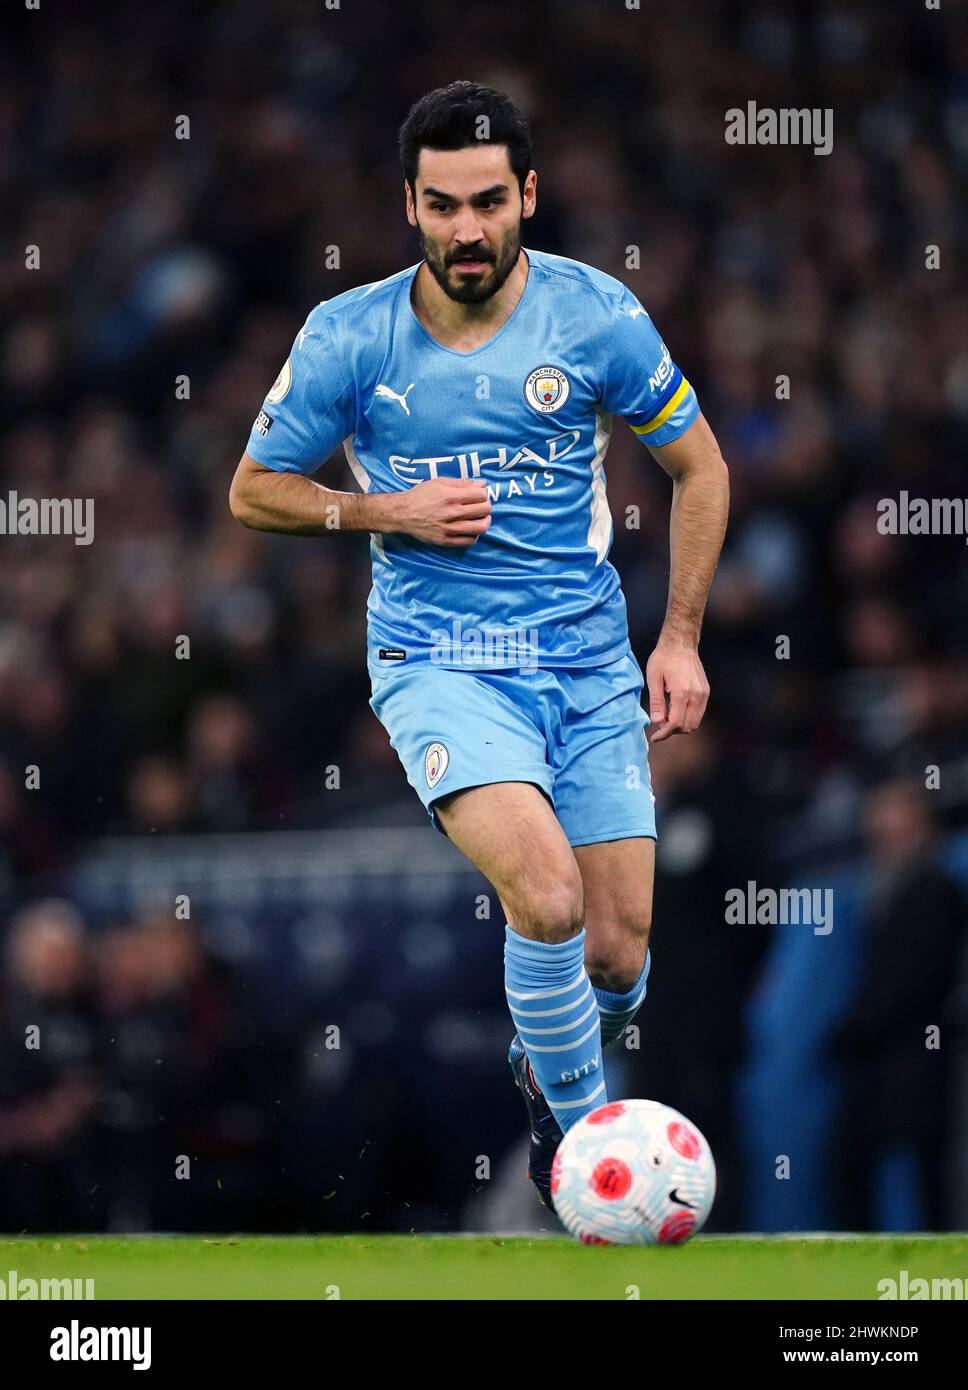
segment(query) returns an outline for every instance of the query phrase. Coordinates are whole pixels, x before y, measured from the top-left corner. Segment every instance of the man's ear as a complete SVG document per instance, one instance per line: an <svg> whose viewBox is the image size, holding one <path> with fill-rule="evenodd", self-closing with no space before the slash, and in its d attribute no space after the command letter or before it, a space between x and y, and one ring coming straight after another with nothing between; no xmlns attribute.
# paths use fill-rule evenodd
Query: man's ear
<svg viewBox="0 0 968 1390"><path fill-rule="evenodd" d="M526 218L533 216L536 209L536 196L537 172L532 169L526 179L526 188L528 179L531 179L531 187L532 201L530 211L523 211L522 215Z"/></svg>

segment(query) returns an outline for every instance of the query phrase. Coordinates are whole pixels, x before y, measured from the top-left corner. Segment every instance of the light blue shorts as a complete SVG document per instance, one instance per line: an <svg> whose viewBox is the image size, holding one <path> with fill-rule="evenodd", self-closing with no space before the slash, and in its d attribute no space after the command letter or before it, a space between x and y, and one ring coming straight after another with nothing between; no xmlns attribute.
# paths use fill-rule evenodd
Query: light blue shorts
<svg viewBox="0 0 968 1390"><path fill-rule="evenodd" d="M434 800L459 790L505 781L528 782L538 786L548 798L572 846L656 834L645 730L650 720L640 701L645 679L630 646L620 657L602 666L564 669L492 670L448 669L427 660L371 666L371 707L386 729L408 777L438 829L442 829L433 809Z"/></svg>

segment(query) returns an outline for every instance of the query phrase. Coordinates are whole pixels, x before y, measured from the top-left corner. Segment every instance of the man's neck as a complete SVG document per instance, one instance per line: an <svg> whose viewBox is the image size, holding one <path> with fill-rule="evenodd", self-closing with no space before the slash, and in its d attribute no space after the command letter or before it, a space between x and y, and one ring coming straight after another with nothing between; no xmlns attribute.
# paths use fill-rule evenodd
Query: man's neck
<svg viewBox="0 0 968 1390"><path fill-rule="evenodd" d="M526 254L522 248L514 268L498 292L480 304L464 304L454 301L441 288L424 260L413 282L411 301L415 314L433 338L448 346L468 351L492 338L514 311L524 292L530 268Z"/></svg>

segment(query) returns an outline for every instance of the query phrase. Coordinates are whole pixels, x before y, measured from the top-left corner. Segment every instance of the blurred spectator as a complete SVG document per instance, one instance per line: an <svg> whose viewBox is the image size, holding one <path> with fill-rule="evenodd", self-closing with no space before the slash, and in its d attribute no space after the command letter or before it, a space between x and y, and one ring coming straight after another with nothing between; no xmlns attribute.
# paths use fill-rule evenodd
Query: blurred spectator
<svg viewBox="0 0 968 1390"><path fill-rule="evenodd" d="M106 1085L101 1105L98 1170L105 1194L109 1229L191 1229L200 1191L212 1187L212 1175L193 1173L190 1165L199 1161L198 1147L224 1099L216 1084L227 1041L227 994L216 970L206 958L190 922L152 917L100 934L95 951L98 1009L101 1020ZM175 1171L179 1159L190 1161L185 1175Z"/></svg>
<svg viewBox="0 0 968 1390"><path fill-rule="evenodd" d="M127 784L127 814L123 827L135 832L172 833L185 832L192 828L190 787L181 767L175 760L158 755L151 755L138 760L131 769Z"/></svg>
<svg viewBox="0 0 968 1390"><path fill-rule="evenodd" d="M0 1020L4 1060L0 1081L0 1228L37 1230L85 1228L90 1224L93 1206L88 1190L93 1177L88 1140L98 1095L97 1036L90 992L88 951L81 918L71 904L54 899L39 901L12 918L5 940Z"/></svg>
<svg viewBox="0 0 968 1390"><path fill-rule="evenodd" d="M846 1229L907 1231L948 1229L949 1195L946 1177L946 1142L952 1111L950 1088L953 1030L948 1029L948 1002L968 933L964 892L939 862L939 843L927 792L912 783L893 780L871 791L864 806L872 879L861 926L861 947L853 1004L832 1038L831 1053L845 1068L847 1079L841 1126L832 1148L834 1174L844 1182L842 1220Z"/></svg>
<svg viewBox="0 0 968 1390"><path fill-rule="evenodd" d="M731 1230L740 1228L742 1177L736 1138L739 1124L735 1096L735 1075L745 1053L743 1014L750 983L766 943L768 929L755 925L725 926L726 892L754 878L768 882L767 853L756 810L756 793L738 768L723 768L716 725L710 718L694 735L669 740L651 750L653 781L659 810L650 976L646 1003L639 1016L640 1047L627 1050L629 1093L655 1098L688 1114L706 1135L717 1158L718 1196L710 1230Z"/></svg>

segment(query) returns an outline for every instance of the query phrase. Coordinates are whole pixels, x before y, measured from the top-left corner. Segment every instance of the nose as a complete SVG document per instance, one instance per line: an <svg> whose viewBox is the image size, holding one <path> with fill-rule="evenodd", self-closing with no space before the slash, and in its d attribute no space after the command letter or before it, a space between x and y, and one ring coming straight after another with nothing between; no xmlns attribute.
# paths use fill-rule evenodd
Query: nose
<svg viewBox="0 0 968 1390"><path fill-rule="evenodd" d="M471 209L461 216L455 229L455 250L486 244L484 240L482 223L480 219Z"/></svg>

